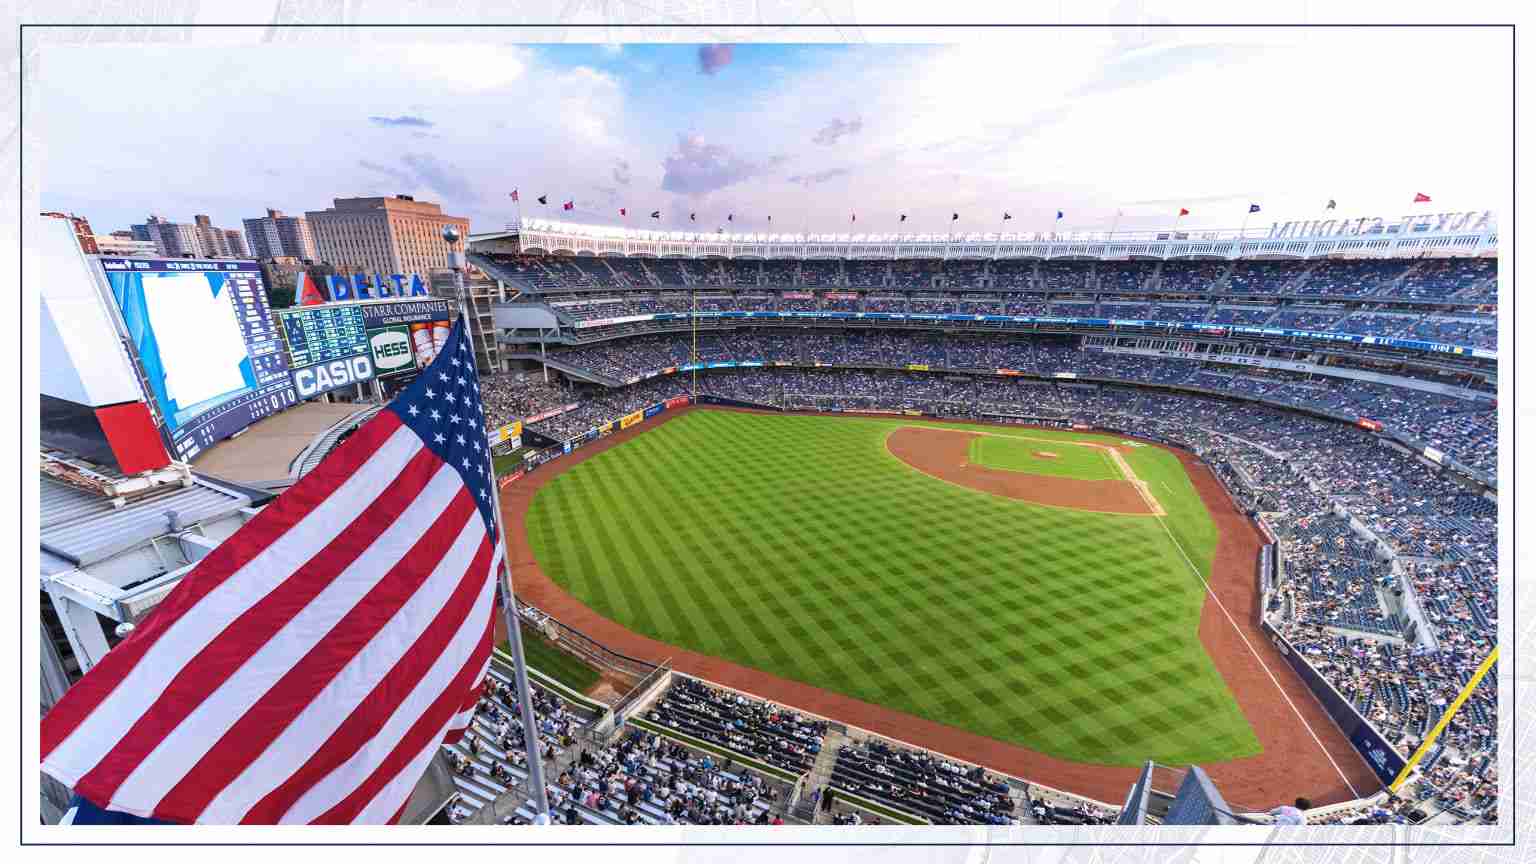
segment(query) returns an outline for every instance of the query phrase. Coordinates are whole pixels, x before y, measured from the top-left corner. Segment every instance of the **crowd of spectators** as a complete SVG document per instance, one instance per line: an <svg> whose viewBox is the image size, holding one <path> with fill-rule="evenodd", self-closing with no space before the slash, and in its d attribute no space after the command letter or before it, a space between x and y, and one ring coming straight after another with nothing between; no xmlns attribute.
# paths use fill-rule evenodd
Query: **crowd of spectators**
<svg viewBox="0 0 1536 864"><path fill-rule="evenodd" d="M573 763L557 776L552 787L551 808L565 824L583 824L587 813L601 813L617 824L767 825L783 823L773 808L780 797L779 791L762 777L726 760L719 762L708 753L695 753L685 746L641 729L631 729L612 745L592 751L581 749Z"/></svg>
<svg viewBox="0 0 1536 864"><path fill-rule="evenodd" d="M861 742L842 745L838 751L831 782L832 787L921 816L936 824L982 824L1001 825L1018 824L1017 806L1007 783L978 766L952 762L928 751L909 749L874 737Z"/></svg>
<svg viewBox="0 0 1536 864"><path fill-rule="evenodd" d="M1489 258L1403 259L1335 259L1288 261L1171 260L1167 261L1040 261L1029 259L921 259L865 260L817 259L777 261L710 259L481 255L476 257L498 276L542 292L620 288L699 286L737 287L742 286L878 289L893 288L906 292L945 288L957 292L979 289L1023 290L1056 293L1119 293L1279 295L1490 304L1496 302L1496 263Z"/></svg>
<svg viewBox="0 0 1536 864"><path fill-rule="evenodd" d="M797 773L810 769L820 750L827 728L826 721L807 717L781 706L710 686L698 680L679 675L646 716L653 722Z"/></svg>
<svg viewBox="0 0 1536 864"><path fill-rule="evenodd" d="M1378 382L1169 358L1149 362L1146 356L1077 349L1072 340L1047 338L1025 340L999 335L931 333L881 330L837 331L748 328L736 331L710 331L698 334L697 357L700 364L753 362L807 365L844 365L986 371L1009 370L1047 378L1063 374L1190 388L1354 418L1367 417L1473 468L1491 472L1496 464L1497 415L1490 394L1468 391L1460 396ZM614 381L640 381L691 363L694 342L677 334L640 336L550 351L550 358ZM561 404L565 390L540 389L537 404ZM586 432L576 416L546 421L556 428ZM960 387L949 402L972 399L974 386ZM500 423L512 417L488 410L489 423ZM611 395L592 398L612 403Z"/></svg>

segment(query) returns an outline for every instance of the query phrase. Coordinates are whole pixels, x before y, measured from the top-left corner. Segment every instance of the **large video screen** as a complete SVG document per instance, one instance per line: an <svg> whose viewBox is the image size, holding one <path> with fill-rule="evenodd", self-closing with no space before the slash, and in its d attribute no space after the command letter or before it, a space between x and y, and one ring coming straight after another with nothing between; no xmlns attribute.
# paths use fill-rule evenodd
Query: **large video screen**
<svg viewBox="0 0 1536 864"><path fill-rule="evenodd" d="M221 261L102 258L101 263L151 395L161 413L168 438L178 459L188 460L207 447L242 430L255 421L297 403L280 337L273 321L259 264L247 261Z"/></svg>

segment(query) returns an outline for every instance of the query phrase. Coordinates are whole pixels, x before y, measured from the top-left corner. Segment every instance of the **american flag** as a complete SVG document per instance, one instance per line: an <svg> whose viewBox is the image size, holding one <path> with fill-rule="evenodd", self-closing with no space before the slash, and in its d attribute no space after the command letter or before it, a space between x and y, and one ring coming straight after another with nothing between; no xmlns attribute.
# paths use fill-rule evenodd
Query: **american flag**
<svg viewBox="0 0 1536 864"><path fill-rule="evenodd" d="M42 770L104 809L181 823L386 823L398 820L410 793L442 743L457 740L471 719L491 653L496 576L502 559L491 504L493 475L474 360L461 319L438 358L389 405L307 475L199 562L146 620L75 685L41 721Z"/></svg>

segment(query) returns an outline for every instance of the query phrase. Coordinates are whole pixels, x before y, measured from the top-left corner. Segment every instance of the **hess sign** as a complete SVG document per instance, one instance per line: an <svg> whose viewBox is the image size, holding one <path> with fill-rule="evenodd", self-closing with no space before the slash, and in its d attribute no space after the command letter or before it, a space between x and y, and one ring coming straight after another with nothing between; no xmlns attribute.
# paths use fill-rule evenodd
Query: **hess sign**
<svg viewBox="0 0 1536 864"><path fill-rule="evenodd" d="M373 363L381 375L388 375L395 372L414 368L414 355L408 329L401 327L393 327L374 332L369 339Z"/></svg>
<svg viewBox="0 0 1536 864"><path fill-rule="evenodd" d="M334 389L370 380L374 377L374 366L367 354L293 370L292 374L294 386L300 398L310 398Z"/></svg>

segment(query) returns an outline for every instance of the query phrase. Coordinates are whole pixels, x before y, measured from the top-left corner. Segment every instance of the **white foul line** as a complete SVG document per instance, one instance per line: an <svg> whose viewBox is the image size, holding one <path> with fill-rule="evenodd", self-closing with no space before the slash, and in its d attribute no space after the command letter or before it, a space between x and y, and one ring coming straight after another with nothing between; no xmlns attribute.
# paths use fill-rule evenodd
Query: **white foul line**
<svg viewBox="0 0 1536 864"><path fill-rule="evenodd" d="M1164 518L1160 516L1156 519L1186 562L1192 572L1202 583L1206 590L1260 666L1266 673L1278 691L1349 789L1353 798L1358 799L1360 796L1307 721L1285 691L1276 677L1255 649L1235 620L1189 557L1180 543L1167 527Z"/></svg>

